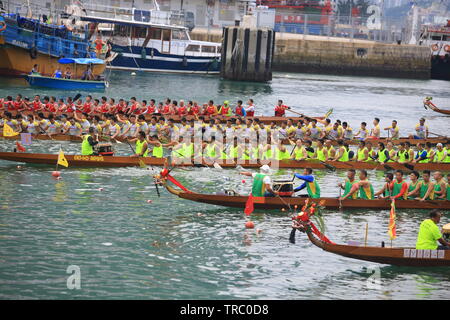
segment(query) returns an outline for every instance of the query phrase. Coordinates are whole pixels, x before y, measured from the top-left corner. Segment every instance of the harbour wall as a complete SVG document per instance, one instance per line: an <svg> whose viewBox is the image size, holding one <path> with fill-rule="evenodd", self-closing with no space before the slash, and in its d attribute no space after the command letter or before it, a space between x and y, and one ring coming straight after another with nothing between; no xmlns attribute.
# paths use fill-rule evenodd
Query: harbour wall
<svg viewBox="0 0 450 320"><path fill-rule="evenodd" d="M277 33L276 36L274 57L272 71L349 75L391 77L396 78L429 79L431 68L429 47L404 44L390 44L365 40L286 33ZM209 32L205 29L196 28L191 33L191 38L197 40L221 42L222 30L214 29Z"/></svg>

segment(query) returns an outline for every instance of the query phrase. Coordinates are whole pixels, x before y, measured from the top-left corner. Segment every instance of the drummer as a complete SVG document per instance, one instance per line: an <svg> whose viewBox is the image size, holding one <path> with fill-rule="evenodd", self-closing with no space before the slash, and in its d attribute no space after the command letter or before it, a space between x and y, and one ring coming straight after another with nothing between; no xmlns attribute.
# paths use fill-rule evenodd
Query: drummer
<svg viewBox="0 0 450 320"><path fill-rule="evenodd" d="M84 155L94 155L94 149L93 147L98 144L98 135L95 135L95 132L94 128L89 126L88 133L84 135L83 134L83 138L81 148L81 154ZM95 140L94 137L94 135L95 136Z"/></svg>
<svg viewBox="0 0 450 320"><path fill-rule="evenodd" d="M443 237L437 225L440 221L442 213L437 209L431 211L429 215L429 219L425 220L421 223L417 239L416 245L416 249L423 250L450 250L450 243L443 239ZM437 240L440 244L438 247Z"/></svg>

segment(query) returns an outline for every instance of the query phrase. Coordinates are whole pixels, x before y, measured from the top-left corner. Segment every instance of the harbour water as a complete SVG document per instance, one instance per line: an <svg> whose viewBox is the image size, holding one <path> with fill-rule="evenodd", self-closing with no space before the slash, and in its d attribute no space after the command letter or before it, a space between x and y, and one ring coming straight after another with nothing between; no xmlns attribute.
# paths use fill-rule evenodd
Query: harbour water
<svg viewBox="0 0 450 320"><path fill-rule="evenodd" d="M241 299L447 299L450 270L393 267L339 257L312 246L304 234L297 233L296 244L289 244L290 219L285 212L257 210L250 216L262 233L244 229L245 216L241 210L206 205L181 200L163 190L159 199L150 177L151 171L139 168L103 169L62 169L62 180L56 180L50 175L53 168L0 161L0 299L39 299ZM433 96L436 106L450 108L449 82L294 74L275 74L270 84L243 83L224 81L216 77L168 75L142 73L132 76L125 72L114 72L105 96L161 100L167 97L204 102L210 99L217 101L254 98L258 114L272 114L277 99L308 115L322 115L330 108L334 109L332 119L348 121L355 130L361 121L367 121L370 128L373 117L381 117L381 127L388 126L393 119L398 120L402 137L411 133L420 116L425 116L432 132L450 136L449 118L424 109L421 102L425 96ZM383 240L390 246L387 233L389 212L385 210L348 210L323 212L329 237L335 242L364 241L365 225L369 224L368 245L380 245ZM193 191L216 192L225 188L248 194L252 179L243 180L236 170L221 170L205 168L175 169L172 174ZM394 246L414 246L419 225L428 212L420 210L397 210L397 238L393 242ZM67 92L31 89L21 80L0 79L0 95L53 95L58 98L76 94ZM345 172L316 171L323 196L338 196L337 182L344 180ZM80 144L34 141L27 151L56 153L61 146L67 154L79 153ZM81 289L68 290L67 285L67 267L76 265L81 269ZM369 172L376 189L382 185L382 172ZM12 150L14 143L0 139L0 151ZM118 145L117 154L128 154L127 145ZM283 170L273 176L292 176L293 170ZM449 223L449 212L445 212L442 223ZM380 284L372 282L379 275Z"/></svg>

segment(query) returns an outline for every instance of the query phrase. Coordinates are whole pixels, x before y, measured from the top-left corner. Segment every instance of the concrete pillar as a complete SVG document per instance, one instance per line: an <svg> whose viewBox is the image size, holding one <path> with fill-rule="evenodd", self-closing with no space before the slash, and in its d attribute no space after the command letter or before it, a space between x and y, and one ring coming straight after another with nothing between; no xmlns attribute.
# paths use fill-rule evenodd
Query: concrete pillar
<svg viewBox="0 0 450 320"><path fill-rule="evenodd" d="M250 81L265 82L272 79L272 64L275 41L275 34L274 30L265 28L251 28L231 26L223 28L221 68L221 76L225 79L242 81Z"/></svg>

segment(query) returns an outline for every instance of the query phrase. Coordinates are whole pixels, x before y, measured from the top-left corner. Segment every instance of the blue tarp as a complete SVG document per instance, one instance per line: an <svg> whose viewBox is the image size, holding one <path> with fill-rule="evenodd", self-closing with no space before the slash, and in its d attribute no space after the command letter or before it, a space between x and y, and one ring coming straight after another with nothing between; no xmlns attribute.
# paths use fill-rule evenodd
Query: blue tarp
<svg viewBox="0 0 450 320"><path fill-rule="evenodd" d="M63 64L70 64L74 63L79 64L104 64L104 60L96 58L62 58L58 60L58 63Z"/></svg>

